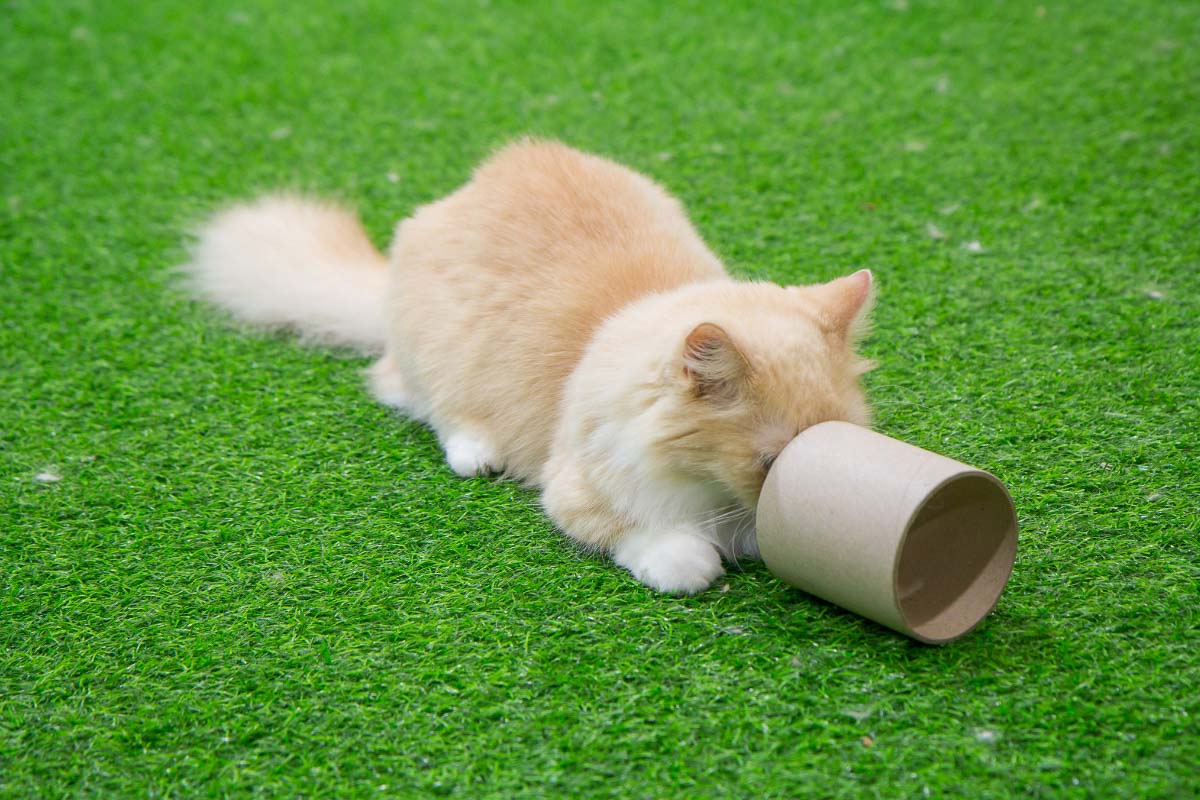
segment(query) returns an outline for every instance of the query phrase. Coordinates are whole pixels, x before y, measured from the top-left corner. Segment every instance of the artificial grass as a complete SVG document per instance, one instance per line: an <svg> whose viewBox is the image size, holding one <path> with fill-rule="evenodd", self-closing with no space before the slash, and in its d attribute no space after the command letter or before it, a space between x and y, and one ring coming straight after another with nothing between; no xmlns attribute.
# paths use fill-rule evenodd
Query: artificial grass
<svg viewBox="0 0 1200 800"><path fill-rule="evenodd" d="M1168 2L707 4L279 2L7 2L0 14L0 298L0 795L608 797L1190 797L1200 792L1200 584L1198 435L1200 267L1200 5ZM164 269L184 259L184 230L220 202L285 185L354 202L381 244L395 220L457 186L488 149L523 131L558 137L651 173L684 200L704 235L740 275L803 283L870 266L881 284L870 384L881 431L995 471L1011 487L1023 525L1015 574L995 613L968 639L927 648L782 585L755 563L697 598L654 595L610 564L577 553L548 526L531 493L506 482L453 478L429 432L374 405L360 387L360 359L247 332L170 290Z"/></svg>

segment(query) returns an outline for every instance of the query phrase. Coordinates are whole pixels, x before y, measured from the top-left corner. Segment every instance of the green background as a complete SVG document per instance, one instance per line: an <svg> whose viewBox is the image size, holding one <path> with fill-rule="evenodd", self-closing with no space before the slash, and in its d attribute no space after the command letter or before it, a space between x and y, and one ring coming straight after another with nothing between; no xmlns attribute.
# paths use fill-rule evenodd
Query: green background
<svg viewBox="0 0 1200 800"><path fill-rule="evenodd" d="M1200 791L1200 465L1200 316L1200 4L1189 2L449 3L344 2L16 2L0 9L0 795L606 797L1191 797ZM507 139L530 131L614 157L655 177L684 201L702 233L740 276L809 283L869 266L880 284L870 383L881 431L993 471L1012 488L1023 528L1014 575L995 613L969 638L942 648L925 647L780 584L756 563L695 598L657 596L608 563L576 552L543 519L533 494L504 481L455 479L428 431L375 405L361 389L362 359L244 330L173 290L166 270L186 259L186 231L224 201L287 186L355 204L381 246L396 220L463 183L473 164Z"/></svg>

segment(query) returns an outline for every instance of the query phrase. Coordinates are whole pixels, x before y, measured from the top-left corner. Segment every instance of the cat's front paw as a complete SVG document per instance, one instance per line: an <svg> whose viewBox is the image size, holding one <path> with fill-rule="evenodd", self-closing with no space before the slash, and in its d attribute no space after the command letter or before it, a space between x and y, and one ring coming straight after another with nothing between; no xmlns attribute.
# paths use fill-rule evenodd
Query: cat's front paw
<svg viewBox="0 0 1200 800"><path fill-rule="evenodd" d="M707 588L724 572L719 554L715 547L689 527L663 530L640 530L629 533L613 547L613 557L616 562L630 571L639 581L659 591L672 594L694 594Z"/></svg>

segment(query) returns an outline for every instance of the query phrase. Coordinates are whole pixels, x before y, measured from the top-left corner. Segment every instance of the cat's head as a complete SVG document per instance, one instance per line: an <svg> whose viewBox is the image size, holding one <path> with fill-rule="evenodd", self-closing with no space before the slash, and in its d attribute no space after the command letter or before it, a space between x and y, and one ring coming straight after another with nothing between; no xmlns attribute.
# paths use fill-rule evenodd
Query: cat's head
<svg viewBox="0 0 1200 800"><path fill-rule="evenodd" d="M686 334L678 341L664 377L670 399L656 419L655 459L698 479L713 482L747 508L754 509L767 472L776 455L802 430L821 421L842 420L864 425L870 423L870 410L859 379L873 365L855 352L856 343L865 331L873 294L872 274L866 269L825 284L786 288L767 283L716 283L687 294L680 311L686 320Z"/></svg>

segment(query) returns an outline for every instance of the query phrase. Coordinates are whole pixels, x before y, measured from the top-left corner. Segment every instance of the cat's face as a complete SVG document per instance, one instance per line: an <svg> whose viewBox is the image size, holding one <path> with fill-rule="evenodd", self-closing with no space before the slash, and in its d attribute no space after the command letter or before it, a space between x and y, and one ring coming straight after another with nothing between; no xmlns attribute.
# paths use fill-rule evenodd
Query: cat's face
<svg viewBox="0 0 1200 800"><path fill-rule="evenodd" d="M823 421L840 420L867 425L871 414L858 378L871 367L853 351L864 324L871 298L871 274L863 271L821 286L783 288L768 284L743 284L736 295L721 296L708 321L693 328L683 343L678 360L678 375L671 388L677 396L660 441L661 453L675 468L718 485L724 494L753 510L774 457L803 429Z"/></svg>

